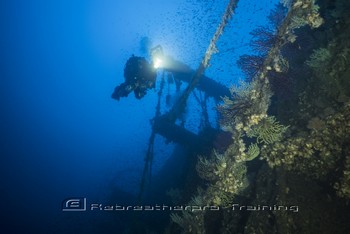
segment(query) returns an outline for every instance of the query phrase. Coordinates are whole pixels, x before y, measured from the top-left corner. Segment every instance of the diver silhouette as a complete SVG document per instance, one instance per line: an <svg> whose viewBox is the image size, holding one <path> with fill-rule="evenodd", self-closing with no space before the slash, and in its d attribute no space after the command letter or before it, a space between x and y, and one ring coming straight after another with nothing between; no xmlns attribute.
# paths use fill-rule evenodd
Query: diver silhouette
<svg viewBox="0 0 350 234"><path fill-rule="evenodd" d="M114 99L118 100L122 97L126 97L133 91L137 99L140 99L146 95L148 89L155 87L155 83L157 74L156 69L143 57L139 57L132 55L126 63L124 70L124 76L125 82L119 85L115 88L113 93L111 97Z"/></svg>

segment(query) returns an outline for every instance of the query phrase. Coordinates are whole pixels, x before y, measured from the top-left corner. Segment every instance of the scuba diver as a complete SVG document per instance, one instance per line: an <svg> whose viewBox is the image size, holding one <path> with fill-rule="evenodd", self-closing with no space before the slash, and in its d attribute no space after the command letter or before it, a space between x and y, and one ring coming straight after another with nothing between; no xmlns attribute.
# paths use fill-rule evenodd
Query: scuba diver
<svg viewBox="0 0 350 234"><path fill-rule="evenodd" d="M162 56L162 47L159 45L152 49L151 50L152 62L150 63L143 57L139 57L132 55L126 63L124 70L124 76L125 82L117 86L111 96L114 99L118 100L122 97L126 97L133 91L137 99L140 99L146 95L148 89L155 88L155 84L157 75L157 68L159 67L160 57L158 56Z"/></svg>

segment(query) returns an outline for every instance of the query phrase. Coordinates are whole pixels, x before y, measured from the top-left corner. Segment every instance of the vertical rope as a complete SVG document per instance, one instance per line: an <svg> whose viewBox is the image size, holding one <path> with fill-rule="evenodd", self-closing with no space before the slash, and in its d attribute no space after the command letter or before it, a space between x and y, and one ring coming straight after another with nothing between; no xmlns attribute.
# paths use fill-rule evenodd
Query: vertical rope
<svg viewBox="0 0 350 234"><path fill-rule="evenodd" d="M225 27L231 18L237 5L238 0L230 0L227 6L221 21L213 37L212 38L204 56L191 81L177 102L173 107L168 114L169 121L175 122L176 118L183 112L186 106L186 102L192 90L193 90L203 74L206 68L208 67L212 54L218 52L216 45L219 38L223 33Z"/></svg>
<svg viewBox="0 0 350 234"><path fill-rule="evenodd" d="M141 202L146 182L147 182L147 177L150 184L151 180L152 172L152 167L154 152L154 143L156 134L155 133L154 129L152 127L151 137L150 135L148 147L145 159L145 163L144 167L141 181L140 185L140 189L138 197L138 202ZM156 118L160 116L160 108L161 98L163 91L165 80L164 76L164 72L163 71L160 87L160 89L158 93L158 100L156 108L156 112L155 116Z"/></svg>

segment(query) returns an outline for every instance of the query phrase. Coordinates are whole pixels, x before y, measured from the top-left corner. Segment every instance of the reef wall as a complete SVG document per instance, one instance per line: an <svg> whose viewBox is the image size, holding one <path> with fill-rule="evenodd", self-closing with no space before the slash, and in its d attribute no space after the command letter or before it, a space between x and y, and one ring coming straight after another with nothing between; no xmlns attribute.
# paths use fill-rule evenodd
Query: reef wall
<svg viewBox="0 0 350 234"><path fill-rule="evenodd" d="M208 209L198 211L188 210L171 214L172 222L166 232L173 233L249 233L347 233L350 229L349 219L350 175L350 36L350 3L344 0L328 1L301 0L291 1L285 0L270 14L271 28L259 28L253 32L254 40L250 43L257 53L253 55L245 55L238 62L247 75L247 82L242 81L239 86L231 88L231 96L223 98L223 104L218 108L222 116L221 127L232 134L232 144L223 152L213 152L211 156L200 156L196 167L199 176L203 179L188 205L192 207L221 207L215 211Z"/></svg>

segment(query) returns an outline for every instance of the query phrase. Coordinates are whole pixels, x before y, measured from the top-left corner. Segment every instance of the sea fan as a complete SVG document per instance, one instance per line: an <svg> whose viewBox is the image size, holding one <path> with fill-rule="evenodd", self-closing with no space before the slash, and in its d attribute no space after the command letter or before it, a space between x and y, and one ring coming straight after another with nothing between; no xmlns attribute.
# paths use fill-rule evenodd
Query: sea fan
<svg viewBox="0 0 350 234"><path fill-rule="evenodd" d="M251 82L261 69L263 65L264 59L262 56L254 55L248 55L246 54L241 56L237 62L238 67L243 71L246 76L246 80L247 82Z"/></svg>
<svg viewBox="0 0 350 234"><path fill-rule="evenodd" d="M250 33L253 37L253 39L250 43L250 45L253 49L254 50L260 54L265 55L268 53L268 52L276 42L276 35L274 31L267 27L260 26L254 30Z"/></svg>

